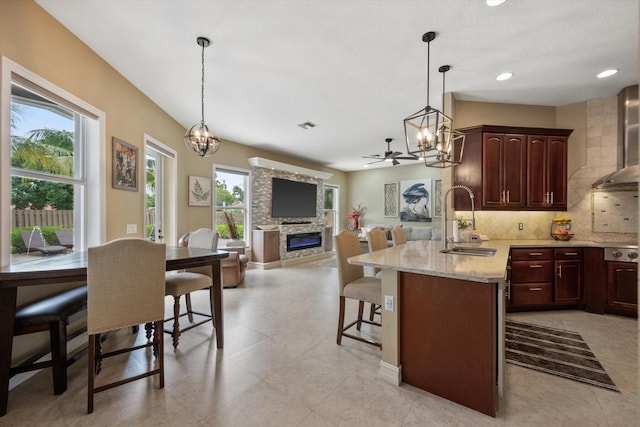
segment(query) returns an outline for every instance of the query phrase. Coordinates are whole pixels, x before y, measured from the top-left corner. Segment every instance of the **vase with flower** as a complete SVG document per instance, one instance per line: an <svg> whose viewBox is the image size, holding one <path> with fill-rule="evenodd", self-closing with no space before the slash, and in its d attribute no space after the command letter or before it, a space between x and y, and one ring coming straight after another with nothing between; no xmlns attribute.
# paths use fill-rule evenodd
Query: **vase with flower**
<svg viewBox="0 0 640 427"><path fill-rule="evenodd" d="M352 208L352 212L348 215L348 218L353 220L353 229L356 230L360 228L360 219L366 210L366 207L362 207L359 203L357 207L358 208Z"/></svg>

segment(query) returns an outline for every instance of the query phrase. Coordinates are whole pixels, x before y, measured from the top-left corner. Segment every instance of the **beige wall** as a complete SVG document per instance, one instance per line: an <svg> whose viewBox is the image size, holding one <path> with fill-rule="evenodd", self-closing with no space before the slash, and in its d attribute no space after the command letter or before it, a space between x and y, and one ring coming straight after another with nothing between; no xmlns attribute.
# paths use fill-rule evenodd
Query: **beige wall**
<svg viewBox="0 0 640 427"><path fill-rule="evenodd" d="M17 1L2 1L0 3L0 54L10 59L106 113L106 145L104 154L106 170L105 182L109 183L111 175L111 137L116 137L139 147L144 146L143 135L147 134L176 150L178 154L177 236L197 227L212 225L212 208L189 207L187 201L187 175L211 176L212 164L250 169L246 158L257 156L333 173L334 177L326 182L346 186L345 173L293 158L226 141L215 156L205 159L198 158L187 151L182 142L185 129L77 38L31 0ZM106 240L125 236L126 224L138 224L138 238L143 236L144 191L132 192L112 189L108 183L106 191Z"/></svg>
<svg viewBox="0 0 640 427"><path fill-rule="evenodd" d="M111 138L116 137L143 149L145 133L178 152L177 217L176 236L181 235L189 230L204 226L210 226L212 222L212 208L189 207L186 192L188 175L211 176L212 164L250 169L247 158L258 156L332 173L334 177L325 181L346 188L346 174L316 164L226 141L213 158L200 159L188 152L182 142L185 129L77 38L31 0L0 0L0 56L4 56L106 113L106 141L104 153L94 153L105 158L106 208L106 241L125 236L126 224L138 224L138 238L143 236L143 224L144 196L142 175L138 192L111 189ZM21 359L21 355L29 352L27 347L35 341L33 336L15 338L14 360ZM19 294L20 301L29 300L42 295L40 290L33 288ZM344 212L346 203L346 191L340 201ZM42 342L47 342L44 333Z"/></svg>

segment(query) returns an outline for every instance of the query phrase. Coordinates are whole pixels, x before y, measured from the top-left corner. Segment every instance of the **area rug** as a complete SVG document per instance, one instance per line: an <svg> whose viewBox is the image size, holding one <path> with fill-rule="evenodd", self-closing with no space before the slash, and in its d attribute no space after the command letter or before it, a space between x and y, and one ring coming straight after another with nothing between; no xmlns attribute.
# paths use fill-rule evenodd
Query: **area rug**
<svg viewBox="0 0 640 427"><path fill-rule="evenodd" d="M508 320L506 320L506 362L578 381L619 392L618 388L611 379L579 333Z"/></svg>

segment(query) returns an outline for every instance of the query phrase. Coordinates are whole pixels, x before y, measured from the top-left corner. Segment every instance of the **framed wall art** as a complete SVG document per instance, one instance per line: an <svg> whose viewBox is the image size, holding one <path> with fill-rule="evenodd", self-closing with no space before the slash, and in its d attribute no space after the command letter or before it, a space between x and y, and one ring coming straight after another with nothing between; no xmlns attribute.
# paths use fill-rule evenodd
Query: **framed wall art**
<svg viewBox="0 0 640 427"><path fill-rule="evenodd" d="M138 158L139 148L113 137L112 142L112 187L118 189L133 191L138 191Z"/></svg>
<svg viewBox="0 0 640 427"><path fill-rule="evenodd" d="M383 200L384 212L384 217L399 217L399 182L393 182L391 183L385 183L384 186Z"/></svg>
<svg viewBox="0 0 640 427"><path fill-rule="evenodd" d="M434 180L433 201L434 206L433 211L433 217L438 217L438 218L442 216L442 180Z"/></svg>
<svg viewBox="0 0 640 427"><path fill-rule="evenodd" d="M400 196L401 200L400 207L400 220L403 222L432 222L432 214L431 179L425 178L426 179L408 180L400 181Z"/></svg>
<svg viewBox="0 0 640 427"><path fill-rule="evenodd" d="M189 176L189 206L211 206L211 179L209 178L197 176Z"/></svg>

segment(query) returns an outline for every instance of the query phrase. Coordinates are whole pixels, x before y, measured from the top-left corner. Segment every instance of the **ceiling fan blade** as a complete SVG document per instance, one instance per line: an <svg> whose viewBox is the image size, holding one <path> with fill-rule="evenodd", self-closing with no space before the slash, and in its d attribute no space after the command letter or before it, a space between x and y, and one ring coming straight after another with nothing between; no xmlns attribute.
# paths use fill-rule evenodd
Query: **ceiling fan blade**
<svg viewBox="0 0 640 427"><path fill-rule="evenodd" d="M366 156L362 156L362 158L380 159L383 159L381 155L377 154L373 154L373 155Z"/></svg>
<svg viewBox="0 0 640 427"><path fill-rule="evenodd" d="M403 153L395 151L395 152L390 153L389 157L390 157L394 158L403 154Z"/></svg>
<svg viewBox="0 0 640 427"><path fill-rule="evenodd" d="M419 157L413 156L396 156L395 159L400 160L419 160Z"/></svg>
<svg viewBox="0 0 640 427"><path fill-rule="evenodd" d="M368 163L366 164L368 165L376 163L382 162L385 160L383 159L379 159Z"/></svg>
<svg viewBox="0 0 640 427"><path fill-rule="evenodd" d="M396 159L395 157L392 161L392 165L395 166L400 164L400 162L396 160Z"/></svg>

